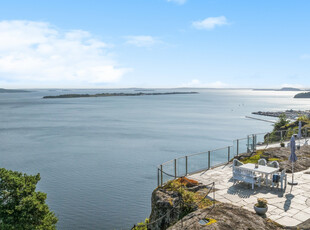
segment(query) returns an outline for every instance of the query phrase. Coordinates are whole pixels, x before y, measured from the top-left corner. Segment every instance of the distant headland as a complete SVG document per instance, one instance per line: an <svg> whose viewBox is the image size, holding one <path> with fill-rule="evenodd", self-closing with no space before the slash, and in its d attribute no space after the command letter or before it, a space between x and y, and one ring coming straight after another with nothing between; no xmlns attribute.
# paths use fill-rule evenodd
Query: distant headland
<svg viewBox="0 0 310 230"><path fill-rule="evenodd" d="M310 92L305 92L307 93L299 93L294 96L294 98L310 98Z"/></svg>
<svg viewBox="0 0 310 230"><path fill-rule="evenodd" d="M198 94L198 92L174 92L156 93L145 93L139 92L141 93L109 93L91 94L66 94L54 96L44 96L43 99L47 99L62 98L72 98L91 97L105 97L122 96L147 96L151 95L152 96L162 95L166 95L185 94Z"/></svg>
<svg viewBox="0 0 310 230"><path fill-rule="evenodd" d="M284 87L280 89L254 89L252 90L259 91L302 91L301 89L290 87Z"/></svg>
<svg viewBox="0 0 310 230"><path fill-rule="evenodd" d="M0 93L19 93L30 92L30 91L15 89L8 89L0 88Z"/></svg>

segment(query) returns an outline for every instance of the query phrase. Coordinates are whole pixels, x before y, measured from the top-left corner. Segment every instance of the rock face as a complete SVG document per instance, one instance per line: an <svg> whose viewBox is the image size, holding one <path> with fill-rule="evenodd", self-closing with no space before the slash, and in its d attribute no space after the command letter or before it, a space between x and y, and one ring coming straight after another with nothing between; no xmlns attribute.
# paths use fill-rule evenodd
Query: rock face
<svg viewBox="0 0 310 230"><path fill-rule="evenodd" d="M178 192L172 191L168 191L164 189L160 188L153 190L151 201L152 201L152 209L151 214L149 219L151 223L158 219L154 224L149 225L148 229L155 230L159 230L166 229L174 223L176 223L180 218L182 212L181 209L181 205L179 205L182 199ZM173 210L171 208L175 207Z"/></svg>
<svg viewBox="0 0 310 230"><path fill-rule="evenodd" d="M252 229L259 230L271 230L284 229L283 227L273 222L268 219L264 219L256 214L249 211L233 205L224 203L219 203L221 204L216 204L214 208L210 207L203 210L198 210L189 214L168 229L169 230L178 230L182 229L193 230L203 229L224 230L233 230L231 229L246 230ZM214 219L217 221L209 225L201 225L198 221L204 218L209 218Z"/></svg>
<svg viewBox="0 0 310 230"><path fill-rule="evenodd" d="M274 158L278 158L282 161L279 161L280 169L281 170L285 168L286 168L286 172L291 173L291 164L288 160L288 159L290 155L290 149L288 148L283 148L277 147L279 148L269 148L268 150L264 151L263 155L266 155L269 159L269 157ZM294 171L297 172L305 170L309 168L310 166L310 146L301 146L300 150L296 150L296 154L298 158L298 159L294 164ZM295 143L298 144L298 141Z"/></svg>

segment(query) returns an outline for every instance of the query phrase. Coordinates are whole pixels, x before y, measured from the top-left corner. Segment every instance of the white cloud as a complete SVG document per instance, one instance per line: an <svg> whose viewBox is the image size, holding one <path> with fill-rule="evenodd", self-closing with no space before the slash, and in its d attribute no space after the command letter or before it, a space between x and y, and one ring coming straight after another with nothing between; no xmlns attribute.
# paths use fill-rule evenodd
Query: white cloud
<svg viewBox="0 0 310 230"><path fill-rule="evenodd" d="M173 2L181 5L185 3L187 0L166 0L169 2Z"/></svg>
<svg viewBox="0 0 310 230"><path fill-rule="evenodd" d="M135 45L133 46L142 47L150 47L158 43L161 43L161 41L157 38L151 36L147 36L141 35L143 36L126 36L125 38L127 39L126 44Z"/></svg>
<svg viewBox="0 0 310 230"><path fill-rule="evenodd" d="M300 59L305 60L306 59L310 59L310 54L304 54L300 56Z"/></svg>
<svg viewBox="0 0 310 230"><path fill-rule="evenodd" d="M193 87L210 88L224 88L228 87L228 85L220 81L205 83L203 83L197 79L194 79L189 82L181 85L180 87Z"/></svg>
<svg viewBox="0 0 310 230"><path fill-rule="evenodd" d="M213 29L217 26L219 26L228 25L228 24L227 20L225 16L221 16L217 17L210 17L205 19L201 21L196 21L192 23L192 26L196 28L197 29L204 29L209 30Z"/></svg>
<svg viewBox="0 0 310 230"><path fill-rule="evenodd" d="M87 31L75 30L64 32L46 22L24 21L0 21L0 82L15 85L33 85L37 87L41 85L48 86L81 86L92 85L115 82L119 80L129 69L118 68L108 51L108 45L95 37Z"/></svg>

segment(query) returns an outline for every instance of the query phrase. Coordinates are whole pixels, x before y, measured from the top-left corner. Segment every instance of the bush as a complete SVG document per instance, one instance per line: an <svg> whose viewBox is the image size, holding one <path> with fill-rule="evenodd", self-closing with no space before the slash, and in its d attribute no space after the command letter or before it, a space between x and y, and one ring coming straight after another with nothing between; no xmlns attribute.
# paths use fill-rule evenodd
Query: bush
<svg viewBox="0 0 310 230"><path fill-rule="evenodd" d="M56 224L58 220L54 213L50 211L48 207L45 203L46 198L46 194L41 192L36 192L36 186L40 178L40 174L34 175L29 175L14 171L8 170L1 168L0 173L0 229L11 230L52 230L56 229Z"/></svg>
<svg viewBox="0 0 310 230"><path fill-rule="evenodd" d="M277 131L282 127L290 123L289 122L289 121L284 113L279 116L279 120L274 124L274 129L272 130Z"/></svg>

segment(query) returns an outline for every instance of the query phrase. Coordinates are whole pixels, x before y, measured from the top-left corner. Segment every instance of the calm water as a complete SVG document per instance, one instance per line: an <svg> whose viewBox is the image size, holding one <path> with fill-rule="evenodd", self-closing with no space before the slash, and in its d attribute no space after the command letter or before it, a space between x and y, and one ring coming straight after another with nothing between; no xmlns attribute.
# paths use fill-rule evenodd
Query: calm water
<svg viewBox="0 0 310 230"><path fill-rule="evenodd" d="M30 93L0 93L0 139L1 167L33 174L40 172L41 180L38 185L38 189L48 194L47 202L59 218L58 229L129 229L137 222L145 219L150 213L150 204L151 192L157 185L156 166L165 161L191 153L210 150L232 144L233 139L244 137L249 133L267 132L272 128L271 124L244 118L252 112L261 110L310 109L309 99L293 99L294 92L268 92L245 90L196 90L201 94L189 95L180 95L124 97L57 99L41 99L45 95L55 95L69 93L100 93L104 90L76 90L66 91L36 90ZM121 90L107 90L115 93ZM176 91L174 90L155 90L159 91ZM135 92L132 90L122 90L128 92Z"/></svg>

